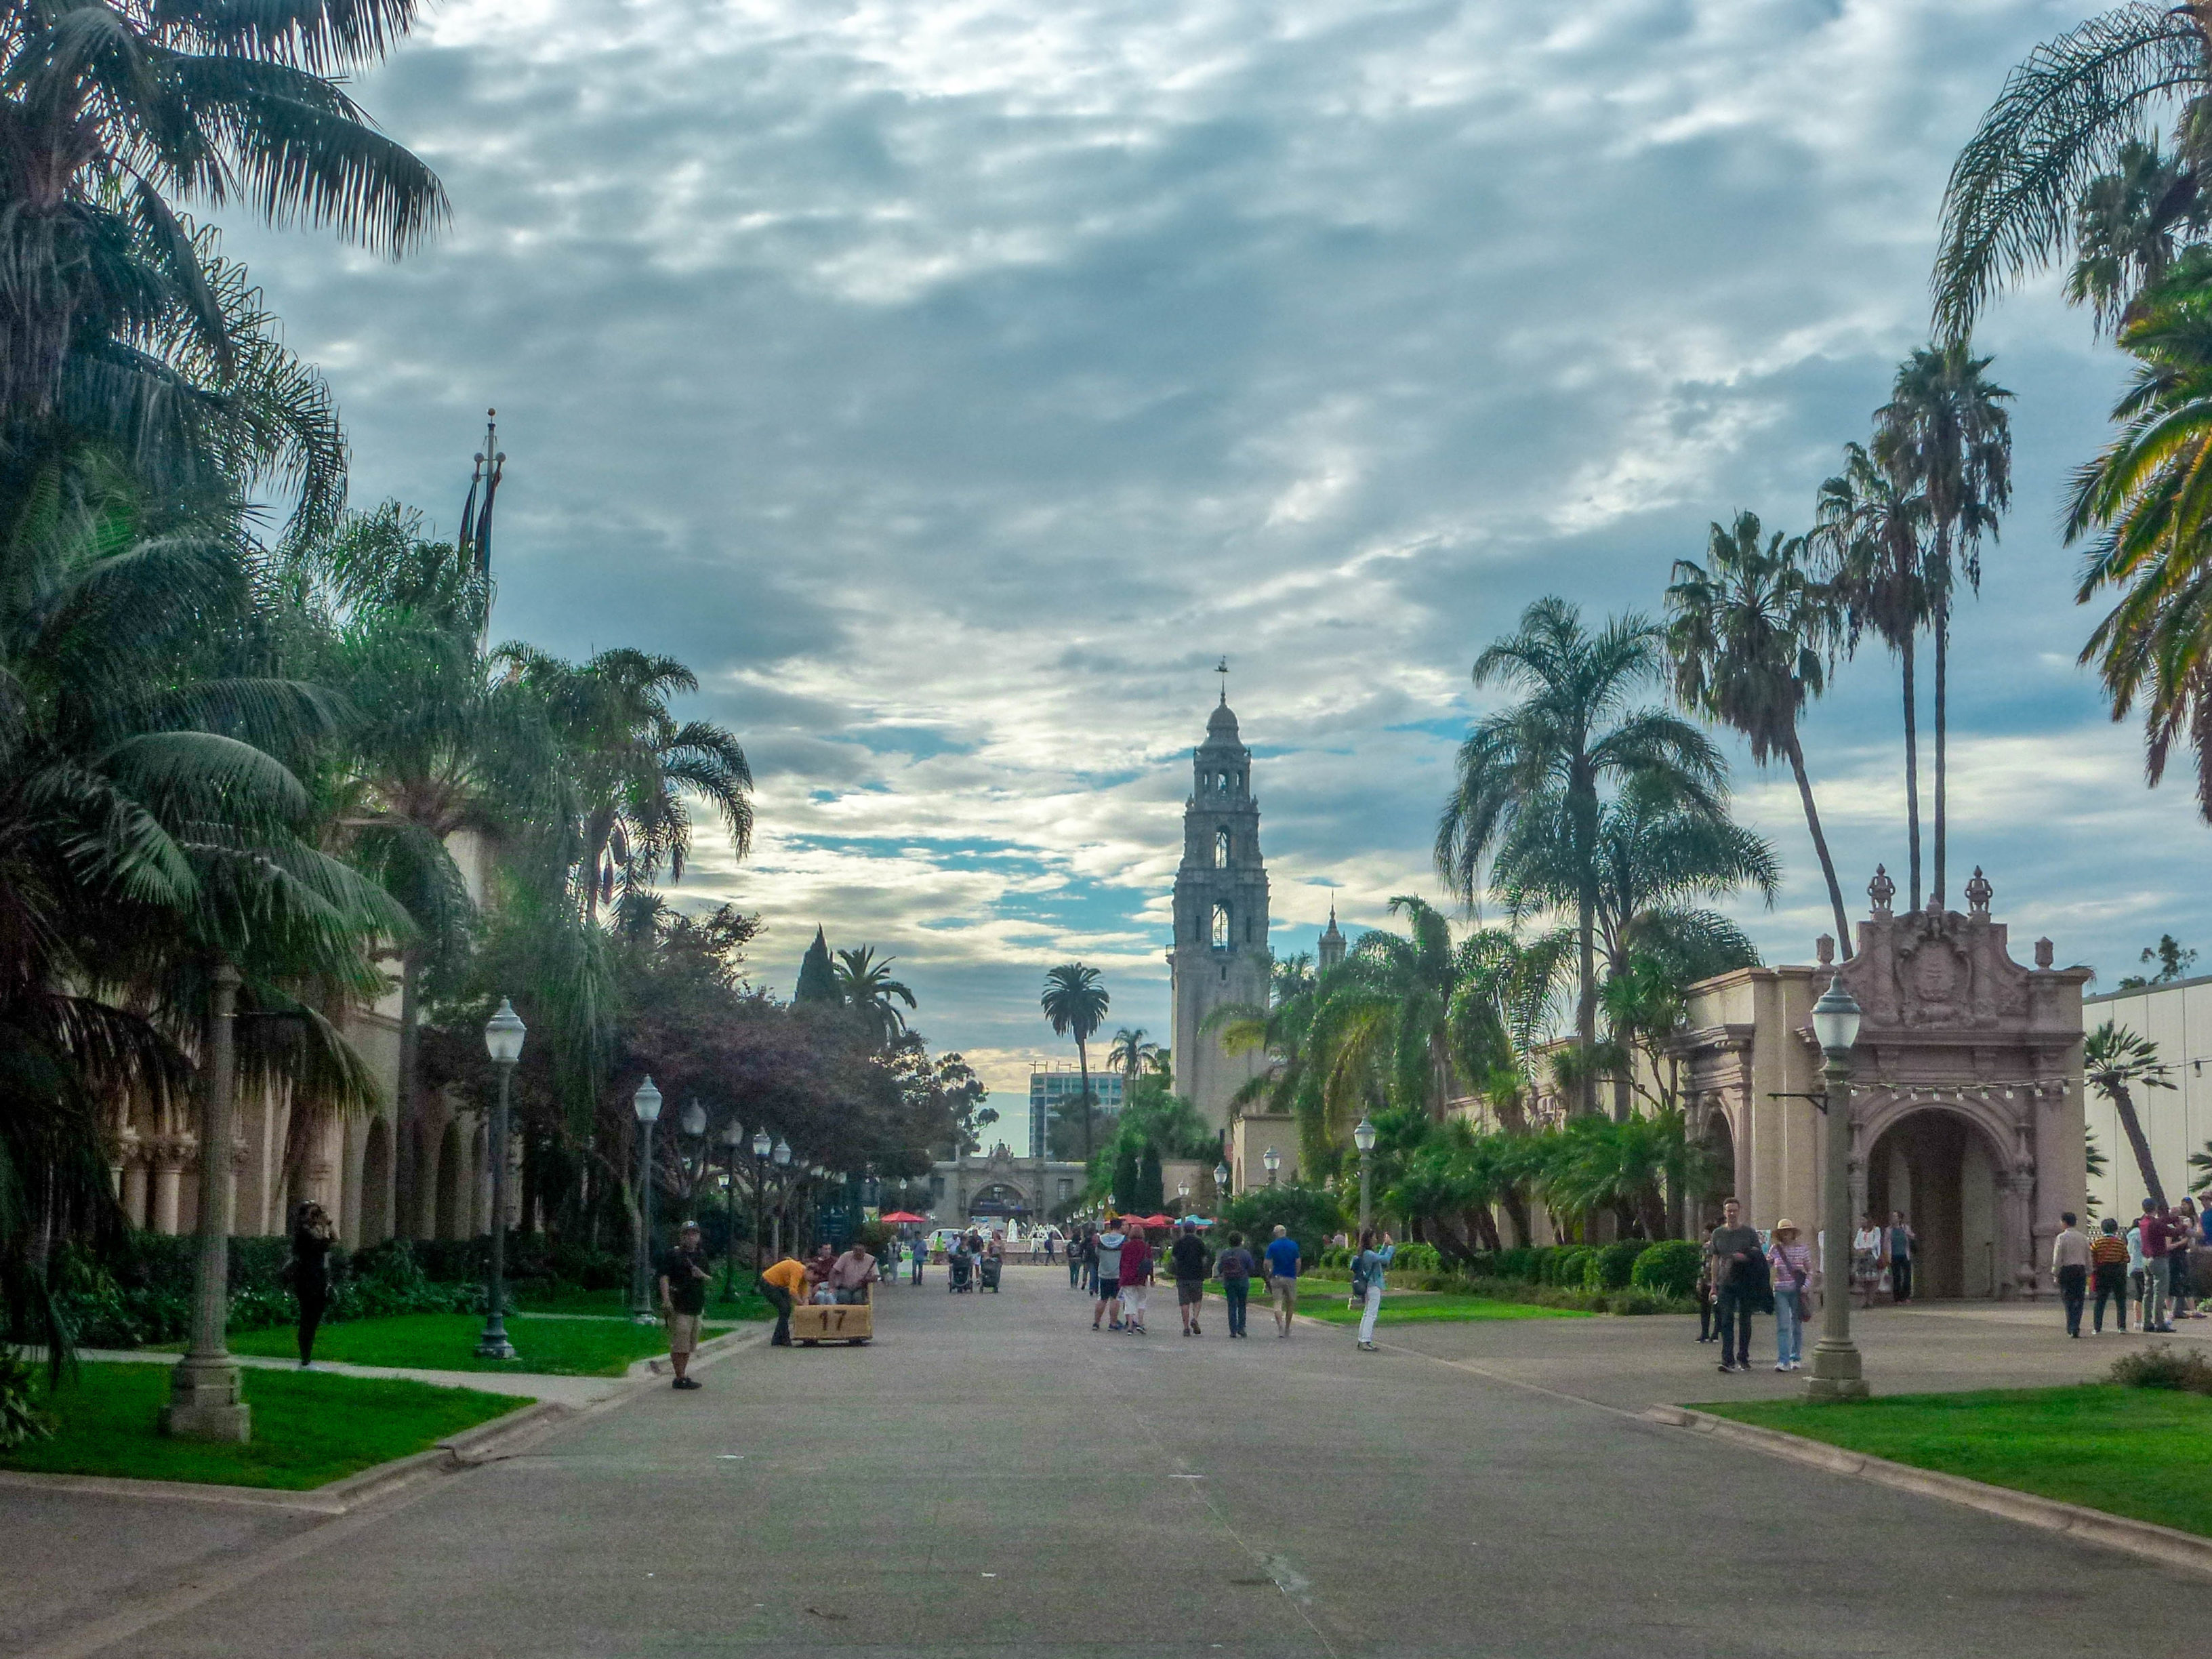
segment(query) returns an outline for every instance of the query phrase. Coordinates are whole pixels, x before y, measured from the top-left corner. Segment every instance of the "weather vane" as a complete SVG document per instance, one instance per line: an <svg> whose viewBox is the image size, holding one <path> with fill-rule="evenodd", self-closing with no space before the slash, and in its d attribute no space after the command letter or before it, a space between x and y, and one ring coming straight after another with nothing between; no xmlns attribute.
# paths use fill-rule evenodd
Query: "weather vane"
<svg viewBox="0 0 2212 1659"><path fill-rule="evenodd" d="M1229 672L1225 655L1219 659L1217 668L1215 672L1222 677L1221 684L1220 702L1225 708L1226 697L1226 678Z"/></svg>

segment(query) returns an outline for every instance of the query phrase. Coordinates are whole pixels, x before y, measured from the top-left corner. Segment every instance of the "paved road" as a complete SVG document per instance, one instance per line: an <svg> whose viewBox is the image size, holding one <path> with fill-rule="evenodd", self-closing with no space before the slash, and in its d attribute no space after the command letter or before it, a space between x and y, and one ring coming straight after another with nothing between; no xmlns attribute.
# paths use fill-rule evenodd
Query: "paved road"
<svg viewBox="0 0 2212 1659"><path fill-rule="evenodd" d="M444 1482L388 1515L351 1516L267 1544L242 1535L198 1573L217 1593L125 1638L115 1650L184 1656L683 1656L720 1654L949 1656L1533 1656L1936 1655L2029 1659L2111 1647L2194 1649L2202 1583L1957 1508L1817 1473L1645 1423L1613 1407L1519 1387L1404 1350L1356 1355L1349 1332L1313 1326L1291 1342L1177 1338L1170 1307L1147 1340L1094 1334L1061 1270L1011 1270L1003 1296L949 1297L938 1283L886 1297L878 1343L865 1350L745 1351L709 1370L700 1393L659 1391L563 1428L520 1456ZM110 1535L119 1548L148 1547L137 1522Z"/></svg>

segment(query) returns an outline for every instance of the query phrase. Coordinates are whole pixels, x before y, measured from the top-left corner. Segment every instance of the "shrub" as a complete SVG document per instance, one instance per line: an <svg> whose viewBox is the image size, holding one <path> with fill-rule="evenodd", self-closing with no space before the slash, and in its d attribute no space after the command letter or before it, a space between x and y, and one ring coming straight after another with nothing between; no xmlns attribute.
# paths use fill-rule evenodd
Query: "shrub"
<svg viewBox="0 0 2212 1659"><path fill-rule="evenodd" d="M1703 1249L1696 1242L1670 1240L1652 1243L1637 1259L1629 1278L1631 1286L1666 1297L1686 1297L1693 1296Z"/></svg>
<svg viewBox="0 0 2212 1659"><path fill-rule="evenodd" d="M1234 1198L1221 1207L1219 1231L1239 1231L1262 1249L1278 1224L1298 1243L1305 1261L1319 1261L1328 1240L1346 1224L1343 1210L1335 1195L1321 1188L1295 1184L1253 1189Z"/></svg>
<svg viewBox="0 0 2212 1659"><path fill-rule="evenodd" d="M30 1364L4 1346L0 1346L0 1450L9 1449L32 1440L50 1437L52 1431L48 1419L33 1405L36 1372Z"/></svg>
<svg viewBox="0 0 2212 1659"><path fill-rule="evenodd" d="M2172 1345L2162 1345L2122 1357L2113 1363L2108 1377L2112 1382L2130 1387L2172 1389L2212 1396L2212 1364L2200 1351L2179 1352Z"/></svg>
<svg viewBox="0 0 2212 1659"><path fill-rule="evenodd" d="M1584 1261L1583 1281L1584 1288L1602 1292L1626 1289L1630 1284L1633 1264L1649 1246L1649 1241L1633 1240L1609 1243L1593 1249Z"/></svg>
<svg viewBox="0 0 2212 1659"><path fill-rule="evenodd" d="M1495 1272L1498 1278L1533 1285L1540 1281L1543 1260L1549 1252L1547 1247L1521 1246L1500 1250L1495 1256Z"/></svg>
<svg viewBox="0 0 2212 1659"><path fill-rule="evenodd" d="M1543 1283L1562 1287L1580 1287L1583 1279L1584 1264L1592 1252L1589 1246L1572 1245L1559 1248L1551 1254L1543 1267Z"/></svg>
<svg viewBox="0 0 2212 1659"><path fill-rule="evenodd" d="M1392 1274L1435 1273L1442 1271L1443 1265L1439 1253L1434 1245L1415 1242L1396 1245L1393 1258Z"/></svg>

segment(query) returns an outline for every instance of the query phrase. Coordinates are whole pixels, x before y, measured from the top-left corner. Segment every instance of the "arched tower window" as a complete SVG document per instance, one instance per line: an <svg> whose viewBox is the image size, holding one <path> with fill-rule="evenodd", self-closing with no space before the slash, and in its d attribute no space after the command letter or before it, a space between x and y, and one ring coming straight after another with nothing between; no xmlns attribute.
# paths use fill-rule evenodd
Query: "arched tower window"
<svg viewBox="0 0 2212 1659"><path fill-rule="evenodd" d="M1231 939L1230 906L1225 902L1216 902L1212 908L1212 942L1214 948L1227 949L1231 947Z"/></svg>
<svg viewBox="0 0 2212 1659"><path fill-rule="evenodd" d="M1231 833L1226 827L1217 830L1214 838L1214 867L1225 869L1231 864L1232 841Z"/></svg>

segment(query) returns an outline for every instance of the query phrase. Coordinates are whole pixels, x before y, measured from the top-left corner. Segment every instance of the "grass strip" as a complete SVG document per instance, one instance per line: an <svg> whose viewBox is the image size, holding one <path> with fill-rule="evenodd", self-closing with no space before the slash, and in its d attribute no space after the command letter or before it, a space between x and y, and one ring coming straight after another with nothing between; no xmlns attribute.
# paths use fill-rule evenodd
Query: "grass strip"
<svg viewBox="0 0 2212 1659"><path fill-rule="evenodd" d="M2167 1389L2094 1384L2041 1389L1880 1397L1857 1403L1718 1401L1693 1408L1889 1460L2212 1537L2212 1398Z"/></svg>
<svg viewBox="0 0 2212 1659"><path fill-rule="evenodd" d="M638 1359L658 1356L667 1350L661 1327L516 1314L507 1320L507 1334L519 1353L513 1362L483 1358L473 1352L484 1323L481 1316L468 1314L416 1314L347 1322L321 1328L315 1346L316 1359L355 1364L457 1371L620 1376ZM258 1356L295 1357L296 1340L290 1327L233 1334L228 1342L233 1352Z"/></svg>
<svg viewBox="0 0 2212 1659"><path fill-rule="evenodd" d="M1386 1291L1378 1316L1378 1325L1593 1317L1588 1311L1449 1293ZM1302 1291L1297 1306L1297 1316L1336 1325L1357 1325L1362 1316L1362 1309L1348 1305L1342 1292Z"/></svg>
<svg viewBox="0 0 2212 1659"><path fill-rule="evenodd" d="M386 1462L423 1451L453 1434L531 1403L526 1399L413 1382L248 1369L244 1390L252 1411L252 1439L243 1446L167 1438L156 1428L158 1410L169 1397L171 1368L165 1364L84 1363L51 1395L40 1377L36 1405L54 1421L54 1437L0 1453L0 1469L216 1484L287 1490L311 1490Z"/></svg>
<svg viewBox="0 0 2212 1659"><path fill-rule="evenodd" d="M629 1293L621 1290L585 1290L566 1285L550 1290L542 1287L521 1290L512 1304L518 1311L526 1313L584 1314L626 1316L631 1310ZM714 1294L709 1300L704 1317L710 1322L741 1322L774 1319L774 1310L752 1290L744 1289L734 1304L720 1298L719 1279ZM743 1282L750 1285L749 1274Z"/></svg>

